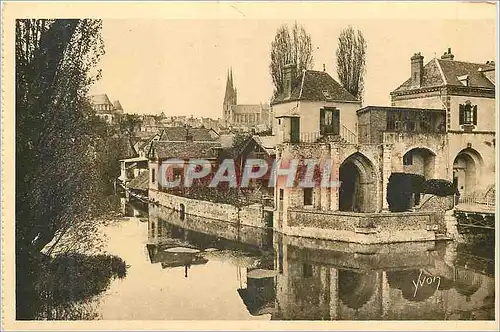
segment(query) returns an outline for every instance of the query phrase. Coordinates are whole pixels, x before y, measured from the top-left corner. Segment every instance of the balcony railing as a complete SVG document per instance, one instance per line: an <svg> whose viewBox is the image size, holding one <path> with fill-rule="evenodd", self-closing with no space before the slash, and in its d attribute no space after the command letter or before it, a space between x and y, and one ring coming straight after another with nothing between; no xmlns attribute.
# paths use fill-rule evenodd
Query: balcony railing
<svg viewBox="0 0 500 332"><path fill-rule="evenodd" d="M494 208L496 203L494 197L490 198L485 197L481 198L474 195L462 195L464 196L460 196L458 200L458 204L475 205L482 205L489 208Z"/></svg>
<svg viewBox="0 0 500 332"><path fill-rule="evenodd" d="M396 143L403 142L413 144L418 144L422 142L427 141L430 135L436 138L442 137L444 140L444 133L436 133L438 132L431 133L427 133L405 132L383 132L383 143Z"/></svg>
<svg viewBox="0 0 500 332"><path fill-rule="evenodd" d="M358 137L355 133L350 130L344 125L342 125L341 138L345 141L350 144L357 144L358 142Z"/></svg>
<svg viewBox="0 0 500 332"><path fill-rule="evenodd" d="M284 139L284 143L314 143L319 141L319 139L323 136L318 132L300 132L297 136L293 137L293 135Z"/></svg>

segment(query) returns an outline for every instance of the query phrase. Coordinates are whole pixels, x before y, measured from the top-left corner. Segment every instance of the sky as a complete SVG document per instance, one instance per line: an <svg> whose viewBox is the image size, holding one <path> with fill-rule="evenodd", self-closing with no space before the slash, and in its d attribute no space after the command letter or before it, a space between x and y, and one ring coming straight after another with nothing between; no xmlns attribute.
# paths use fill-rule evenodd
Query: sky
<svg viewBox="0 0 500 332"><path fill-rule="evenodd" d="M429 17L409 13L383 18L381 14L356 15L356 11L344 4L342 8L346 15L335 12L335 6L331 7L332 17L319 6L316 19L313 4L305 17L274 14L271 18L254 15L240 15L235 7L234 16L172 18L162 19L161 15L151 18L137 18L103 19L102 34L106 51L98 66L102 71L102 78L90 89L93 94L106 93L111 100L120 100L125 112L144 114L190 115L216 118L221 117L223 100L228 69L232 68L235 85L238 91L238 102L242 104L256 104L260 102L268 102L273 90L271 78L269 74L270 46L278 27L283 24L291 25L296 21L303 26L312 37L314 64L314 69L323 71L323 63L328 73L337 80L335 54L340 31L350 25L361 31L367 41L367 59L366 64L364 105L390 105L390 93L410 76L410 56L420 51L426 63L435 57L439 57L450 47L456 60L483 63L489 60L496 60L495 20L446 12L441 13L434 11Z"/></svg>

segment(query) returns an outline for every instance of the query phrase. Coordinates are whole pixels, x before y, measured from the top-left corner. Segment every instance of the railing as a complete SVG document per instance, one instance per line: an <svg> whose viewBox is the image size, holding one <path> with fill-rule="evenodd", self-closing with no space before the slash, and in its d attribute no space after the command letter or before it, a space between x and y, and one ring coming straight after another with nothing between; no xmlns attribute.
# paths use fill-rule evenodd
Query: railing
<svg viewBox="0 0 500 332"><path fill-rule="evenodd" d="M463 195L465 196L460 196L458 200L458 204L477 205L483 205L487 207L493 207L493 209L496 205L495 199L493 198L480 198L473 195Z"/></svg>
<svg viewBox="0 0 500 332"><path fill-rule="evenodd" d="M429 135L433 135L433 137L438 138L444 139L444 133L433 133L399 132L395 132L387 131L383 133L383 143L398 143L402 142L412 144L418 144L429 139Z"/></svg>
<svg viewBox="0 0 500 332"><path fill-rule="evenodd" d="M350 130L344 125L342 125L341 138L345 140L347 143L352 144L357 144L358 142L358 138L356 134Z"/></svg>
<svg viewBox="0 0 500 332"><path fill-rule="evenodd" d="M322 136L319 132L300 132L297 138L292 135L289 137L285 137L284 140L285 143L314 143L318 141Z"/></svg>

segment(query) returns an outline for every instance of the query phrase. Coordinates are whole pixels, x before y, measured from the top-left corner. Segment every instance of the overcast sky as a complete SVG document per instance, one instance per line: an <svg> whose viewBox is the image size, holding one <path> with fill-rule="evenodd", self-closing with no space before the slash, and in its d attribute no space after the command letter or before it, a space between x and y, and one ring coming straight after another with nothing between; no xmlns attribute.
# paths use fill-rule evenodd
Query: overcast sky
<svg viewBox="0 0 500 332"><path fill-rule="evenodd" d="M272 91L271 79L268 71L270 46L278 27L285 23L291 25L295 19L311 34L314 51L314 69L322 70L324 63L328 72L336 79L335 51L340 30L350 25L361 30L367 41L367 70L365 78L365 105L390 105L389 93L409 77L410 57L416 52L421 52L425 63L435 57L440 57L450 46L456 60L482 63L496 58L495 23L494 19L463 18L458 20L443 12L443 19L434 11L431 18L417 19L410 14L404 17L382 19L374 14L377 19L371 19L366 15L361 19L343 3L343 9L350 15L332 15L331 20L323 9L318 19L296 16L292 19L279 19L279 13L272 19L253 18L234 11L234 18L215 19L104 19L102 34L105 43L106 53L99 65L102 70L102 79L92 87L91 93L107 93L111 100L119 99L126 112L155 114L163 111L168 115L187 115L217 117L221 116L227 71L232 66L239 103L256 103L269 101ZM333 14L336 7L331 7Z"/></svg>

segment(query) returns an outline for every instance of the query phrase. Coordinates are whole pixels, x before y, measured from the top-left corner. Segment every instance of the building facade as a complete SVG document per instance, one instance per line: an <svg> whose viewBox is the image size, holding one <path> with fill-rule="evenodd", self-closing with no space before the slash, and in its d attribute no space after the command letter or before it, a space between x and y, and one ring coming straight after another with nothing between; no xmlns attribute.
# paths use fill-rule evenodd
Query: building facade
<svg viewBox="0 0 500 332"><path fill-rule="evenodd" d="M244 131L265 131L271 129L272 121L271 109L269 105L260 103L261 104L238 104L237 90L234 86L232 70L229 71L227 78L226 87L223 105L223 119L226 125Z"/></svg>
<svg viewBox="0 0 500 332"><path fill-rule="evenodd" d="M111 102L107 95L108 94L97 94L99 95L94 95L90 97L90 101L93 109L96 113L96 115L103 119L108 123L112 124L117 122L117 117L124 113L122 106L118 100Z"/></svg>

